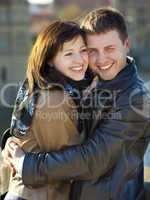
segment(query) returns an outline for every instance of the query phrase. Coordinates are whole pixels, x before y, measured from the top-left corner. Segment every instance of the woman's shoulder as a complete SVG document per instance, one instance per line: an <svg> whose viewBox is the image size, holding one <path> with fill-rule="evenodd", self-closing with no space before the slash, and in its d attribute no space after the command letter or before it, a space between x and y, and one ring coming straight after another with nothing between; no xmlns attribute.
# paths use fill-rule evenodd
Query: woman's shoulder
<svg viewBox="0 0 150 200"><path fill-rule="evenodd" d="M59 106L59 108L63 106L63 107L65 106L69 107L70 105L74 105L74 103L71 96L66 92L63 86L55 84L52 85L47 89L40 90L39 102L42 103L46 102L50 105L54 107L56 106L58 108Z"/></svg>

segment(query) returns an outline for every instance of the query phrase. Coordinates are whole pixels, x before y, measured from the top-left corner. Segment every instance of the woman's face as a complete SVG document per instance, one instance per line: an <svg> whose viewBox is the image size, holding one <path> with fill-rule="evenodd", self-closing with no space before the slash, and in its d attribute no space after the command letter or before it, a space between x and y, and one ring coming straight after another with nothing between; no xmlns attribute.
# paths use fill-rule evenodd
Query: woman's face
<svg viewBox="0 0 150 200"><path fill-rule="evenodd" d="M54 58L50 63L56 67L56 69L66 76L74 80L78 81L83 79L88 66L88 55L87 48L81 36L77 36L77 37L73 39L70 41L64 43L63 46L62 50L58 51L58 52Z"/></svg>

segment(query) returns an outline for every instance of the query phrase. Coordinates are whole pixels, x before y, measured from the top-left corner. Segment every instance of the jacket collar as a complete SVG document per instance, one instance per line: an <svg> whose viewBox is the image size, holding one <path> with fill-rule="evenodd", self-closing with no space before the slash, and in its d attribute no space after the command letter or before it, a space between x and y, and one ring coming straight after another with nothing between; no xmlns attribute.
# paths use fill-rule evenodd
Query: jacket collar
<svg viewBox="0 0 150 200"><path fill-rule="evenodd" d="M101 89L119 90L121 91L126 89L126 88L130 87L135 80L136 79L138 78L137 67L136 67L134 59L130 57L127 57L127 64L123 70L112 80L107 81L103 80L99 80L97 87Z"/></svg>

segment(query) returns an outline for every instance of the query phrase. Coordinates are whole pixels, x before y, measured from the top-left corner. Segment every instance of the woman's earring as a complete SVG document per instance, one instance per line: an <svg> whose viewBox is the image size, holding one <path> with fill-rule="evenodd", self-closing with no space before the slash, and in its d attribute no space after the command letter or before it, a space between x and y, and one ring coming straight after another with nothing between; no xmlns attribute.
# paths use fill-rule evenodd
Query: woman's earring
<svg viewBox="0 0 150 200"><path fill-rule="evenodd" d="M50 68L54 68L54 65L52 63L48 63L48 64Z"/></svg>

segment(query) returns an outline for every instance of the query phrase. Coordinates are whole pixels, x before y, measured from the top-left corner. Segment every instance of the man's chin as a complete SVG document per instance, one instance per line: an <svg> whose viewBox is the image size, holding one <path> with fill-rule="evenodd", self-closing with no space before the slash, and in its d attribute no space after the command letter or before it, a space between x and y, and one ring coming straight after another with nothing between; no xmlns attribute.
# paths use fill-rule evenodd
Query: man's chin
<svg viewBox="0 0 150 200"><path fill-rule="evenodd" d="M117 75L106 75L108 76L104 75L98 74L101 79L105 81L109 81L113 80L116 76Z"/></svg>

